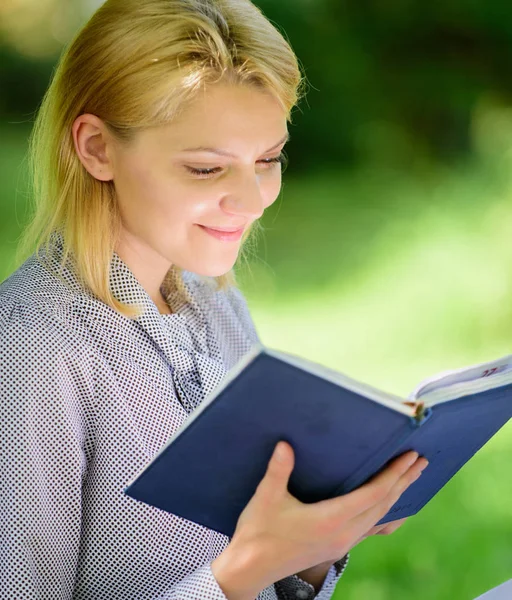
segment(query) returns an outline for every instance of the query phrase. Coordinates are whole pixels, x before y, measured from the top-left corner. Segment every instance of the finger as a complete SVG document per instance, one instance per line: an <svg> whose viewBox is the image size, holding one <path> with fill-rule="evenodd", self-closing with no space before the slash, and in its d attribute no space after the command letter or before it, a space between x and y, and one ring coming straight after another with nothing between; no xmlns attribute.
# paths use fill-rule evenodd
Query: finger
<svg viewBox="0 0 512 600"><path fill-rule="evenodd" d="M366 534L366 537L370 537L371 536L380 534L387 526L387 524L383 524L383 525L371 527L373 528Z"/></svg>
<svg viewBox="0 0 512 600"><path fill-rule="evenodd" d="M418 479L421 474L421 470L425 467L426 459L422 458L417 461L419 464L415 465L406 472L393 487L389 493L384 499L362 513L354 517L350 523L350 529L344 532L344 537L359 537L366 532L386 515L390 509L399 499L402 494L412 483Z"/></svg>
<svg viewBox="0 0 512 600"><path fill-rule="evenodd" d="M330 514L334 517L342 513L351 518L364 513L386 498L397 482L418 459L418 454L415 452L408 452L393 461L388 467L375 476L369 481L350 493L331 499L319 502L315 504L319 511L325 511L326 516Z"/></svg>
<svg viewBox="0 0 512 600"><path fill-rule="evenodd" d="M408 518L403 519L394 521L384 524L372 527L368 532L359 539L357 543L368 537L375 535L387 535L392 533L398 529Z"/></svg>
<svg viewBox="0 0 512 600"><path fill-rule="evenodd" d="M389 528L385 527L381 530L379 531L374 535L389 535L394 532L394 530L393 528Z"/></svg>
<svg viewBox="0 0 512 600"><path fill-rule="evenodd" d="M276 444L272 455L268 463L265 475L257 487L256 491L259 497L268 501L282 498L282 496L288 494L288 482L294 467L294 451L292 446L285 441L281 441Z"/></svg>
<svg viewBox="0 0 512 600"><path fill-rule="evenodd" d="M393 532L401 526L408 518L403 519L389 522L381 525L377 525L373 527L367 532L366 537L374 535L385 535L389 534Z"/></svg>
<svg viewBox="0 0 512 600"><path fill-rule="evenodd" d="M386 500L390 493L397 489L402 489L403 485L408 481L408 474L413 473L419 461L418 454L414 452L402 456L395 460L386 468L373 477L367 482L349 494L345 497L347 501L345 509L354 514L362 514L377 504Z"/></svg>
<svg viewBox="0 0 512 600"><path fill-rule="evenodd" d="M377 534L378 535L388 535L393 533L399 529L405 522L408 519L406 518L403 519L387 523Z"/></svg>
<svg viewBox="0 0 512 600"><path fill-rule="evenodd" d="M371 509L368 510L368 515L371 523L372 513L377 522L396 504L402 495L421 475L422 471L426 468L428 461L424 458L420 458L398 481L384 500Z"/></svg>

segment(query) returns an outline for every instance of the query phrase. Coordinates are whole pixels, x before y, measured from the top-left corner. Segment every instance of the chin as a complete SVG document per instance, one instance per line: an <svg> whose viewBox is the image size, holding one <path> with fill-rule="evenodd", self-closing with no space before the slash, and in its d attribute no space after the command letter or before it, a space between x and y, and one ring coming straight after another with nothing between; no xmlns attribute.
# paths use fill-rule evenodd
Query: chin
<svg viewBox="0 0 512 600"><path fill-rule="evenodd" d="M218 277L224 275L230 271L233 266L232 264L231 266L222 268L223 267L208 267L200 266L195 269L187 269L192 271L198 275L210 277Z"/></svg>
<svg viewBox="0 0 512 600"><path fill-rule="evenodd" d="M209 277L218 277L226 274L232 269L236 262L232 260L230 261L219 261L215 262L201 261L193 261L193 263L186 265L183 268L198 275Z"/></svg>

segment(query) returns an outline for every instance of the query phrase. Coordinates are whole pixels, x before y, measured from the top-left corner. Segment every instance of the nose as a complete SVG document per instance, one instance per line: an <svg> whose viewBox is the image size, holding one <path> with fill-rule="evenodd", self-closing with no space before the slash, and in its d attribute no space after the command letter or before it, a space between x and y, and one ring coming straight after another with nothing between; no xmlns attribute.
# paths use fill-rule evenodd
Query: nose
<svg viewBox="0 0 512 600"><path fill-rule="evenodd" d="M228 213L242 216L248 221L252 221L259 218L263 215L265 208L265 199L262 193L261 184L259 175L240 176L237 181L233 181L229 193L223 198L222 207Z"/></svg>

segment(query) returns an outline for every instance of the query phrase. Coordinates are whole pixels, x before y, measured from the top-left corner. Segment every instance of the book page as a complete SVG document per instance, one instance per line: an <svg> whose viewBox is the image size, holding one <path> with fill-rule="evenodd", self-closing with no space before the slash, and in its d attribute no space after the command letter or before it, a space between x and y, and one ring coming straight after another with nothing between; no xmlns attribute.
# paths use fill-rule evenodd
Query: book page
<svg viewBox="0 0 512 600"><path fill-rule="evenodd" d="M476 600L510 600L512 597L512 578L497 587L492 589L475 599Z"/></svg>
<svg viewBox="0 0 512 600"><path fill-rule="evenodd" d="M427 407L435 404L473 393L502 386L512 382L512 354L502 358L470 367L444 372L421 382L411 394L409 399L417 401L421 399Z"/></svg>

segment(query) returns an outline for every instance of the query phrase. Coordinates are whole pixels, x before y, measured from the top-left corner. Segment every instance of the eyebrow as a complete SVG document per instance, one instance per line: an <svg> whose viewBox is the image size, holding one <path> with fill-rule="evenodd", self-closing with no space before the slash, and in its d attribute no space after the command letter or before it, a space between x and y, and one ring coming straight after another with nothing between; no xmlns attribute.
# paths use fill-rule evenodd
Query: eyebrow
<svg viewBox="0 0 512 600"><path fill-rule="evenodd" d="M207 152L233 158L237 158L236 155L221 149L209 147L197 147L185 149L181 152ZM265 154L272 151L278 147L282 144L289 141L291 137L288 131L284 138L283 138L276 144L271 148L266 151Z"/></svg>

